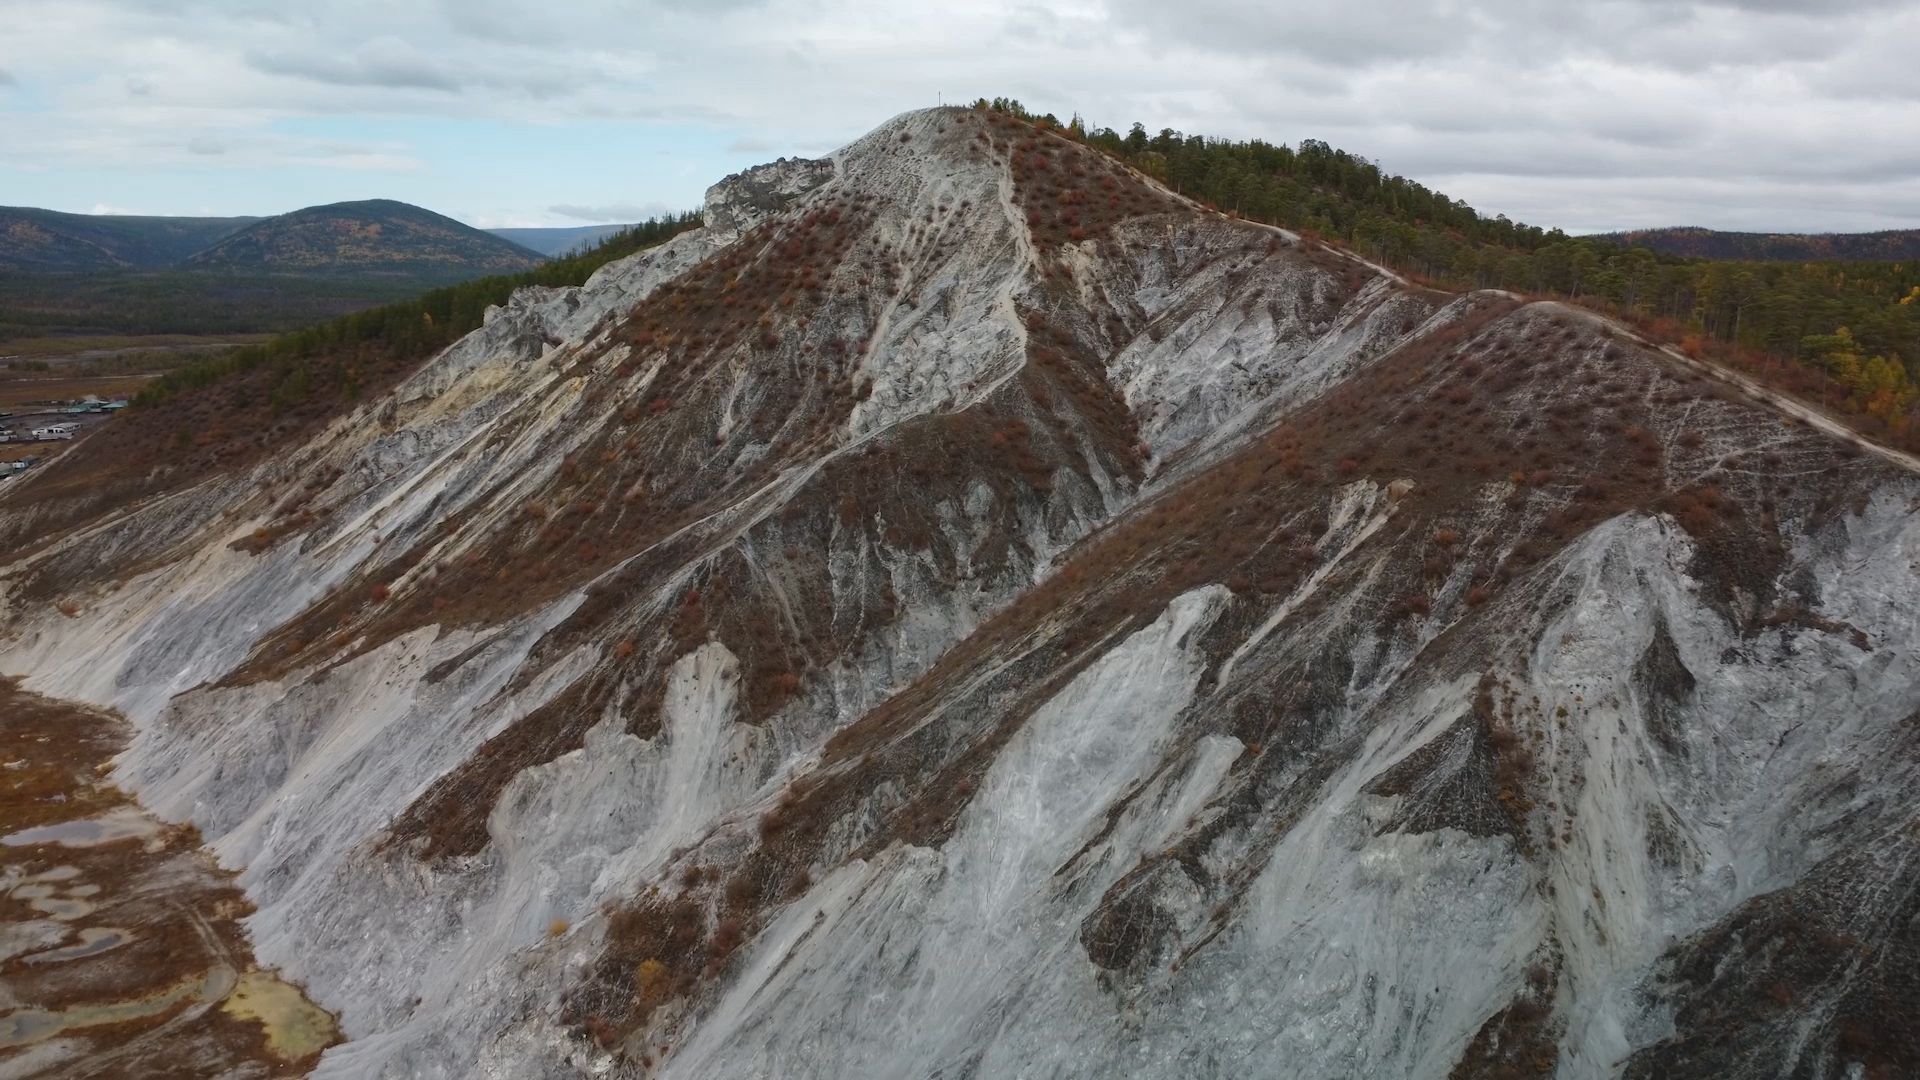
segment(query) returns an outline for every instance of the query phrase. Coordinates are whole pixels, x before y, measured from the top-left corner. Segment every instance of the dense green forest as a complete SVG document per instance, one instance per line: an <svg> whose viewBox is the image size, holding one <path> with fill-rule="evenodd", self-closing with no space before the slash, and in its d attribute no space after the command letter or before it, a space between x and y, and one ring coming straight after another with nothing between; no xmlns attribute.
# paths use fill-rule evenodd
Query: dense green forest
<svg viewBox="0 0 1920 1080"><path fill-rule="evenodd" d="M504 303L515 289L529 285L560 286L579 285L604 264L662 242L701 223L696 212L631 225L582 254L550 261L522 273L492 276L434 290L412 299L365 310L278 336L266 343L206 356L155 379L136 400L136 406L154 405L188 389L209 385L232 374L269 367L275 372L270 393L276 408L292 408L313 396L357 398L356 360L377 358L382 367L425 358L480 326L487 307Z"/></svg>
<svg viewBox="0 0 1920 1080"><path fill-rule="evenodd" d="M1680 257L1491 217L1407 178L1386 173L1377 163L1310 139L1295 147L1258 141L1229 141L1135 125L1126 133L1031 114L1016 101L1003 98L974 104L1061 130L1224 212L1326 238L1424 281L1450 288L1501 288L1534 295L1570 299L1630 320L1655 337L1759 373L1851 417L1869 433L1907 447L1920 442L1920 261L1724 261Z"/></svg>

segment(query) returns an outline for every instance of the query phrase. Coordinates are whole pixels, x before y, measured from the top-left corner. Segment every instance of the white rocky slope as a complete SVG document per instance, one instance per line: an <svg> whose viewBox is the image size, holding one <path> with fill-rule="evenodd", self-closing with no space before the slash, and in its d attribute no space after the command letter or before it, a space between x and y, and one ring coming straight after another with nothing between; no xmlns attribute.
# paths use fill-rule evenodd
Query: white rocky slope
<svg viewBox="0 0 1920 1080"><path fill-rule="evenodd" d="M322 1076L1654 1076L1891 1075L1920 1057L1911 1034L1920 825L1909 797L1920 752L1920 481L1709 381L1608 326L1507 297L1426 294L1300 239L1202 214L1057 139L1004 119L944 109L900 117L825 162L776 162L715 187L704 228L604 269L580 290L528 290L397 388L266 463L90 523L2 568L0 667L40 693L121 707L139 730L118 775L160 814L196 823L256 901L255 949L341 1013L352 1041L327 1053ZM284 491L306 485L320 522L250 551ZM25 599L55 576L75 617ZM33 515L31 480L0 502L0 515Z"/></svg>

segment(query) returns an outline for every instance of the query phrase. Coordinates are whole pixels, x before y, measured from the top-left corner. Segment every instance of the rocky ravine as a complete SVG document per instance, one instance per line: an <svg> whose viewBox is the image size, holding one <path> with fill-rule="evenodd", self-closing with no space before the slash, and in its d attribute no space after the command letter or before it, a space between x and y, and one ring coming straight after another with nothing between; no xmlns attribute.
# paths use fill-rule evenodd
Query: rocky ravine
<svg viewBox="0 0 1920 1080"><path fill-rule="evenodd" d="M266 463L79 525L7 564L1 669L39 693L121 708L138 727L118 777L162 816L194 822L248 890L255 950L341 1014L351 1042L326 1052L318 1075L359 1076L1903 1076L1920 1072L1920 851L1920 481L1905 468L1803 423L1580 312L1503 295L1422 291L1317 242L1205 213L1082 148L1004 117L939 109L903 115L824 162L778 162L715 186L704 228L607 268L580 290L530 290L397 388ZM0 532L32 523L34 479L0 501Z"/></svg>

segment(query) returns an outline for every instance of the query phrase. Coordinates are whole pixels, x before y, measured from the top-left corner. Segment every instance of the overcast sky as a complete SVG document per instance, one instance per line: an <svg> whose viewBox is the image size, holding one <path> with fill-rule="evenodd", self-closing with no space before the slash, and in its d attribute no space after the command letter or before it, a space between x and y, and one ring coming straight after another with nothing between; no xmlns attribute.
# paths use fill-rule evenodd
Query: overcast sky
<svg viewBox="0 0 1920 1080"><path fill-rule="evenodd" d="M380 196L412 201L482 226L589 224L696 206L707 183L776 155L821 155L904 109L1000 94L1097 124L1290 142L1318 137L1496 214L1573 231L1680 224L1787 231L1920 228L1920 0L1599 0L1312 0L1095 0L911 3L870 0L312 0L0 0L0 203L85 212L264 215L314 203Z"/></svg>

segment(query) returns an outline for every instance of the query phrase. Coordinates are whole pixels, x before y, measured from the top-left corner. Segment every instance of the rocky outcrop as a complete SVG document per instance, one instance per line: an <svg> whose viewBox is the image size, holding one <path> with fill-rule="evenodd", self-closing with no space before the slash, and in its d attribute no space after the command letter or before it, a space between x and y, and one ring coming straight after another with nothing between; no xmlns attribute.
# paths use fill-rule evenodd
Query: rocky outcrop
<svg viewBox="0 0 1920 1080"><path fill-rule="evenodd" d="M983 113L941 109L902 116L824 162L777 162L716 186L704 228L604 269L579 290L528 290L380 399L251 471L203 484L189 524L157 529L152 505L89 527L7 566L3 669L39 692L122 707L140 731L119 772L159 814L197 824L249 890L256 947L340 1011L352 1041L326 1054L323 1076L1140 1075L1737 1075L1901 1068L1903 1043L1862 1037L1862 1025L1908 1023L1898 920L1916 895L1892 837L1910 834L1920 488L1912 473L1580 312L1500 294L1444 295L1412 286L1316 241L1206 213L1060 136ZM1785 930L1780 911L1805 894L1875 896L1873 911ZM66 566L63 615L16 584ZM1719 1030L1796 1030L1762 1054ZM266 528L298 489L312 524ZM29 483L0 512L32 514Z"/></svg>

